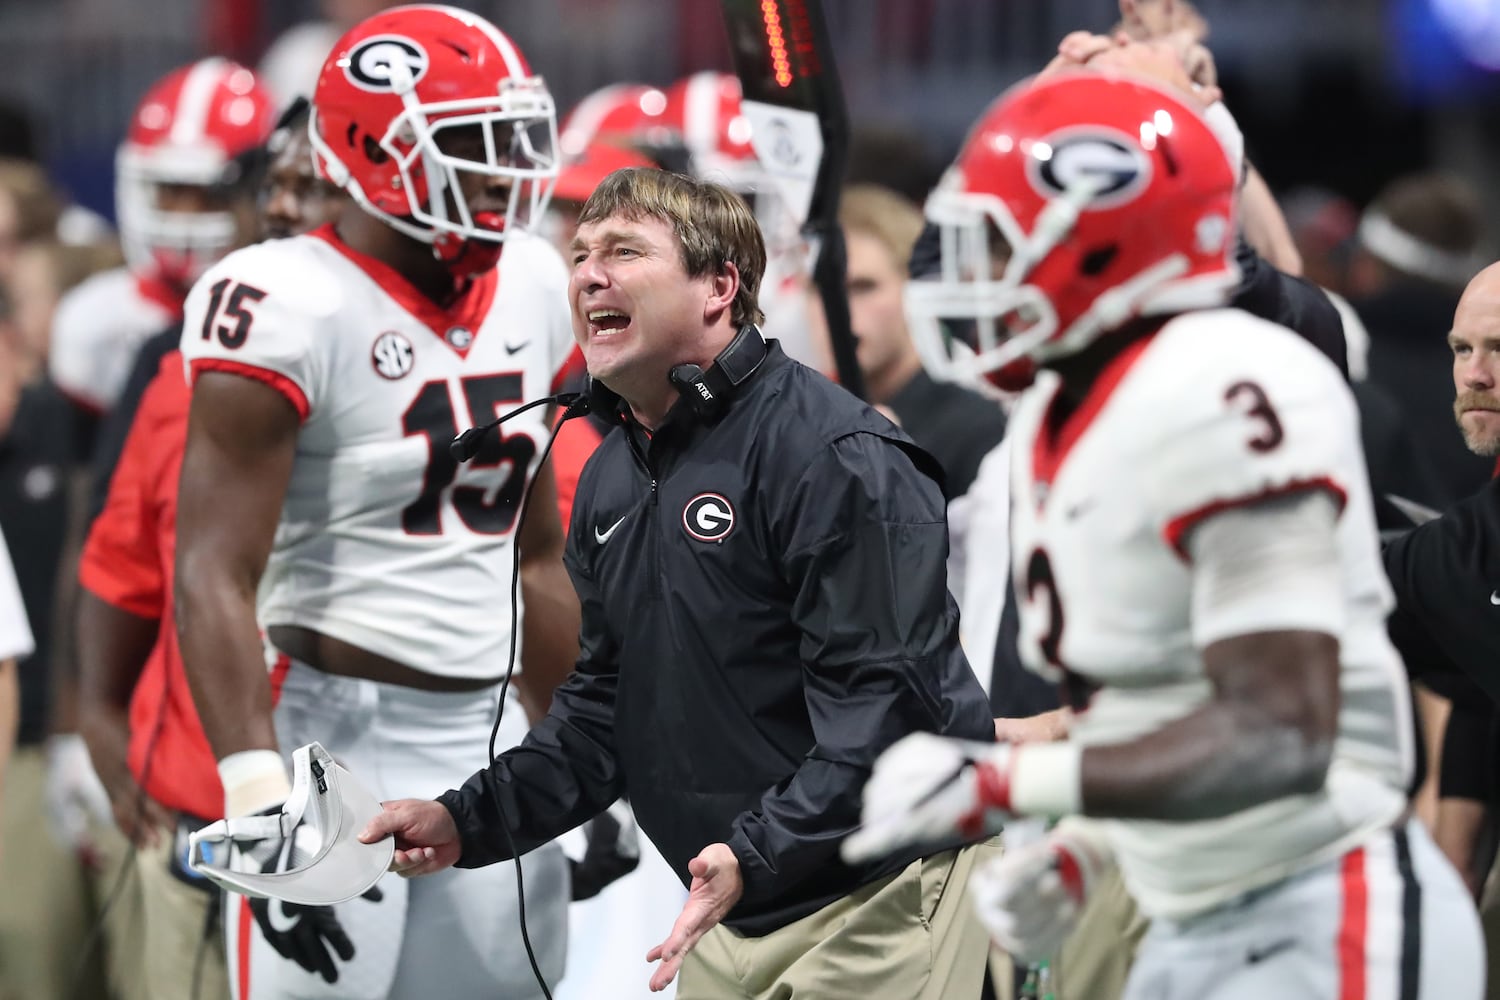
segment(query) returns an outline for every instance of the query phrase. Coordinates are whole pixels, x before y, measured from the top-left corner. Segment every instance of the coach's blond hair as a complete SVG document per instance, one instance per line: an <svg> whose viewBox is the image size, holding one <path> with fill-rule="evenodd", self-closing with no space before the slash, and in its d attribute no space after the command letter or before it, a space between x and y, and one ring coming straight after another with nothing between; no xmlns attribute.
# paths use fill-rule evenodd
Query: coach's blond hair
<svg viewBox="0 0 1500 1000"><path fill-rule="evenodd" d="M739 274L739 288L730 311L735 327L764 322L764 314L758 303L758 292L767 262L763 236L748 205L734 191L717 184L654 168L625 168L609 174L584 204L578 225L598 223L612 217L630 219L655 218L669 225L675 234L686 271L693 279L722 272L725 262L733 262Z"/></svg>

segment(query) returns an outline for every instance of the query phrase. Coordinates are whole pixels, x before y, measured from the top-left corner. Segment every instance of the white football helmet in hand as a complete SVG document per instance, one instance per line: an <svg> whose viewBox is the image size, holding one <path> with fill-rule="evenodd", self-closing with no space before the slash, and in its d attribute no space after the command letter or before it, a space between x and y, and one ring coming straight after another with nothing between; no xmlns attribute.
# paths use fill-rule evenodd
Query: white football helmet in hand
<svg viewBox="0 0 1500 1000"><path fill-rule="evenodd" d="M846 863L869 861L913 844L942 842L962 838L978 840L997 832L1008 815L1010 745L952 739L928 733L913 733L894 744L879 757L863 793L862 827L847 837L840 850Z"/></svg>
<svg viewBox="0 0 1500 1000"><path fill-rule="evenodd" d="M1089 895L1114 865L1114 857L1101 830L1085 822L1067 821L1042 839L1008 851L1000 858L975 870L969 885L978 915L997 946L1023 964L1035 964L1055 956L1073 930Z"/></svg>

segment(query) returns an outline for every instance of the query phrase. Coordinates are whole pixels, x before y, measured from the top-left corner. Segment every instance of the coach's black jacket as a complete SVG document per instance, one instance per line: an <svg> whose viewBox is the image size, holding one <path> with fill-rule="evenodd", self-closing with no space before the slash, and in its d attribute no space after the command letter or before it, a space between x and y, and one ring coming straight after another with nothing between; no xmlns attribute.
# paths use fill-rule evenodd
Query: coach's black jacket
<svg viewBox="0 0 1500 1000"><path fill-rule="evenodd" d="M596 814L623 792L642 826L686 885L688 862L710 843L727 842L740 861L745 893L725 922L745 935L765 934L910 863L917 851L854 869L839 860L838 844L857 823L861 791L877 754L905 734L921 730L993 742L993 725L984 694L958 646L958 611L945 586L946 512L934 462L886 419L770 344L763 364L735 391L718 420L701 421L682 400L652 438L633 424L613 430L592 456L579 482L565 559L582 604L582 650L576 671L556 692L550 713L519 746L442 798L462 831L462 867L480 866L512 856L501 826L508 828L516 851L526 852Z"/></svg>

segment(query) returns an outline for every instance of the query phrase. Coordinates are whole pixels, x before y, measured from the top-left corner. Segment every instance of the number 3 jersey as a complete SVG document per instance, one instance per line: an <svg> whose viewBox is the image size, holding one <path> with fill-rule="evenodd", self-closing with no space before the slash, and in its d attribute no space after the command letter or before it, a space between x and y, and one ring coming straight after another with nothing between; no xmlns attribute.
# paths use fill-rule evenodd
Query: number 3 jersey
<svg viewBox="0 0 1500 1000"><path fill-rule="evenodd" d="M1222 818L1189 822L1114 821L1106 823L1129 888L1148 915L1182 918L1348 850L1405 810L1412 732L1404 670L1384 630L1392 600L1382 571L1354 401L1336 368L1291 332L1235 310L1182 315L1112 359L1076 410L1053 432L1043 431L1060 382L1050 371L1023 397L1012 418L1012 558L1021 627L1021 654L1029 668L1059 680L1078 714L1069 737L1084 745L1128 743L1199 709L1212 695L1200 652L1213 642L1236 634L1327 627L1309 620L1296 601L1258 600L1255 611L1208 635L1205 616L1194 614L1189 536L1195 526L1225 511L1307 491L1325 491L1340 506L1336 540L1343 594L1339 643L1341 667L1338 733L1324 790L1282 798Z"/></svg>
<svg viewBox="0 0 1500 1000"><path fill-rule="evenodd" d="M498 268L478 278L451 308L438 308L388 266L356 252L327 227L306 235L252 246L225 257L198 282L187 300L182 348L193 379L207 371L226 371L261 381L285 395L303 418L283 510L260 590L259 624L303 626L426 672L447 677L492 677L504 672L509 650L508 604L515 534L523 491L547 440L546 408L539 407L503 424L475 459L460 466L448 451L455 434L547 393L573 347L565 267L551 245L523 233L508 237Z"/></svg>

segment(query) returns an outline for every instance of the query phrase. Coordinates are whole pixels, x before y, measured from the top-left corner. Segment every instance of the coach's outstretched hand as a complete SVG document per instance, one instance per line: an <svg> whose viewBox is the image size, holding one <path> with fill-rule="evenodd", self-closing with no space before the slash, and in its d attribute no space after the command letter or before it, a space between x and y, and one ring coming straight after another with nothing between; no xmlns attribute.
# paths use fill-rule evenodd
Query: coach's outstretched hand
<svg viewBox="0 0 1500 1000"><path fill-rule="evenodd" d="M460 836L452 816L443 805L433 800L405 799L382 803L383 811L371 820L358 839L363 843L373 843L388 836L395 836L396 849L389 869L406 878L429 874L451 867L457 862L461 854Z"/></svg>
<svg viewBox="0 0 1500 1000"><path fill-rule="evenodd" d="M670 984L680 971L684 958L705 934L716 926L741 898L744 885L737 858L728 844L718 843L706 846L687 866L692 877L689 898L666 940L649 951L646 957L648 962L660 962L648 983L651 992L660 992Z"/></svg>

